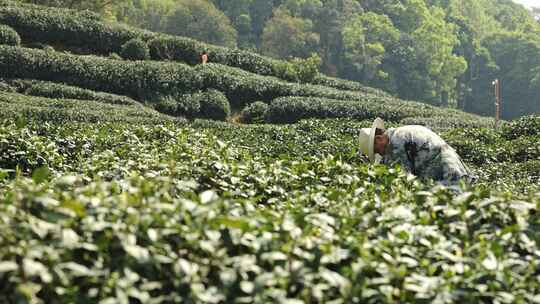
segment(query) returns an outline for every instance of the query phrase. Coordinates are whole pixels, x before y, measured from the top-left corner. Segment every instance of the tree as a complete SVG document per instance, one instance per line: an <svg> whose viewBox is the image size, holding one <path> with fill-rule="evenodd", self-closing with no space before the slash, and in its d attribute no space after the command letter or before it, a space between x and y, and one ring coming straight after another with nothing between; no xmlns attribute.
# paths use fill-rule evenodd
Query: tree
<svg viewBox="0 0 540 304"><path fill-rule="evenodd" d="M287 0L281 5L290 12L292 16L305 18L313 20L318 16L324 4L319 0Z"/></svg>
<svg viewBox="0 0 540 304"><path fill-rule="evenodd" d="M253 47L255 43L252 33L252 22L250 14L250 8L252 4L253 0L237 0L233 1L225 0L211 0L216 6L218 8L225 13L225 14L231 21L238 33L238 43L240 47L246 48Z"/></svg>
<svg viewBox="0 0 540 304"><path fill-rule="evenodd" d="M342 73L345 59L343 52L343 39L342 34L345 23L353 18L358 14L362 13L363 10L358 1L350 0L324 0L323 7L319 9L318 14L314 20L314 30L320 35L320 44L319 53L323 61L322 71L330 75L336 76Z"/></svg>
<svg viewBox="0 0 540 304"><path fill-rule="evenodd" d="M294 17L290 15L288 11L282 8L279 8L274 11L274 16L267 23L262 36L262 49L265 54L278 58L298 57L305 58L315 51L319 42L319 36L312 31L313 26L310 20Z"/></svg>
<svg viewBox="0 0 540 304"><path fill-rule="evenodd" d="M540 38L535 35L525 33L513 32L502 32L486 38L484 42L486 47L491 53L497 63L499 70L494 75L490 75L483 77L482 81L488 83L496 78L501 79L502 83L502 96L503 100L502 109L502 118L509 119L532 113L537 113L540 109L540 98L538 94L540 90L539 76L540 68ZM478 94L478 102L474 110L486 114L492 114L493 95L488 93L483 94L484 98L480 99L482 96Z"/></svg>
<svg viewBox="0 0 540 304"><path fill-rule="evenodd" d="M249 13L251 20L252 39L256 46L260 47L262 40L262 36L265 26L267 22L272 16L274 8L278 5L279 1L277 0L252 0L250 7Z"/></svg>
<svg viewBox="0 0 540 304"><path fill-rule="evenodd" d="M133 1L127 1L122 4L117 6L115 11L116 19L121 22L154 31L162 32L165 30L167 18L171 15L177 5L175 0L137 0Z"/></svg>
<svg viewBox="0 0 540 304"><path fill-rule="evenodd" d="M394 46L397 42L399 38L399 32L393 25L390 19L385 15L381 15L371 12L357 15L345 24L342 32L344 47L344 55L347 61L344 65L344 72L347 78L360 81L364 83L379 87L388 88L388 74L382 69L381 65L386 53L386 49Z"/></svg>
<svg viewBox="0 0 540 304"><path fill-rule="evenodd" d="M467 64L464 58L453 54L453 49L459 42L455 33L455 26L444 21L444 11L438 8L434 8L419 28L414 31L411 36L415 42L415 49L424 67L430 82L433 82L431 93L427 91L421 93L427 98L432 100L442 98L439 100L441 104L447 105L448 101L445 96L453 95L455 86L455 79L466 71Z"/></svg>
<svg viewBox="0 0 540 304"><path fill-rule="evenodd" d="M167 18L165 32L170 34L189 37L209 43L230 47L236 47L237 33L228 18L212 4L205 0L177 0L178 5L172 14Z"/></svg>
<svg viewBox="0 0 540 304"><path fill-rule="evenodd" d="M117 6L133 1L131 0L23 0L23 2L51 6L61 7L84 10L87 9L99 13L107 19L114 19L114 11Z"/></svg>

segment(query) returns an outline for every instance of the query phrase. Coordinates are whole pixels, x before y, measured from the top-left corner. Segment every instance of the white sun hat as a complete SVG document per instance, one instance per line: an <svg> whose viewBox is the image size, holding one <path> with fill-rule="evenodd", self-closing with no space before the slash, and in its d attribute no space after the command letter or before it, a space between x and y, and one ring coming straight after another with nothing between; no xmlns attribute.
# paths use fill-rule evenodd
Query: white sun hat
<svg viewBox="0 0 540 304"><path fill-rule="evenodd" d="M376 129L385 129L383 120L379 118L376 118L373 123L371 128L361 128L359 136L359 146L360 150L363 154L368 156L371 163L375 162L374 144Z"/></svg>

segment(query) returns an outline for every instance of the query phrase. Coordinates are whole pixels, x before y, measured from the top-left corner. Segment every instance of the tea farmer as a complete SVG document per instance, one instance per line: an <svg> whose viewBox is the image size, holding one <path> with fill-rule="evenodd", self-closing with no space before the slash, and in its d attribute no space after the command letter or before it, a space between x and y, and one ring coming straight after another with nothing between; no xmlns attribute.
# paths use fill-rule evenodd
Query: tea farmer
<svg viewBox="0 0 540 304"><path fill-rule="evenodd" d="M207 51L203 51L203 52L200 57L200 58L202 64L206 64L208 61L208 55Z"/></svg>
<svg viewBox="0 0 540 304"><path fill-rule="evenodd" d="M431 179L444 185L455 185L461 180L470 183L474 181L475 177L469 170L454 149L447 144L442 138L429 129L423 126L413 125L409 125L396 128L385 129L383 119L377 118L374 122L371 128L365 128L361 129L359 137L360 151L366 155L372 163L377 163L381 162L386 165L395 164L399 164L406 171L422 179Z"/></svg>

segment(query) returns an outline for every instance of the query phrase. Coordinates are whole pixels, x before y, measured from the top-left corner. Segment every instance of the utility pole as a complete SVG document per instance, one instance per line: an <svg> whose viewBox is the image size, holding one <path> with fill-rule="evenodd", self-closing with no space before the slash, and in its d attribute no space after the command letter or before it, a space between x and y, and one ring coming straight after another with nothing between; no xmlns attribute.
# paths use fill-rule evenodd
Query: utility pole
<svg viewBox="0 0 540 304"><path fill-rule="evenodd" d="M501 95L501 82L499 79L495 79L492 83L493 87L494 85L495 93L495 99L496 97L495 106L496 111L495 116L495 127L498 127L498 125L500 118Z"/></svg>

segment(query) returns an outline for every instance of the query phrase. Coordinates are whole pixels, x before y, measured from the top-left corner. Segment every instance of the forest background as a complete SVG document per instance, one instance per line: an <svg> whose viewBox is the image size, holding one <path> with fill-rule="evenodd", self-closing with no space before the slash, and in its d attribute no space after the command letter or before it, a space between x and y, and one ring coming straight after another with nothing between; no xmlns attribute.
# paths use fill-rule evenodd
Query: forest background
<svg viewBox="0 0 540 304"><path fill-rule="evenodd" d="M99 13L112 22L121 22L159 32L183 36L222 46L245 49L279 59L311 58L310 62L320 63L320 70L327 75L353 80L384 90L403 99L416 100L435 105L459 108L469 112L492 116L495 111L493 81L500 78L502 85L502 118L509 119L540 112L540 9L528 9L510 0L116 0L20 0L32 3L91 10Z"/></svg>

